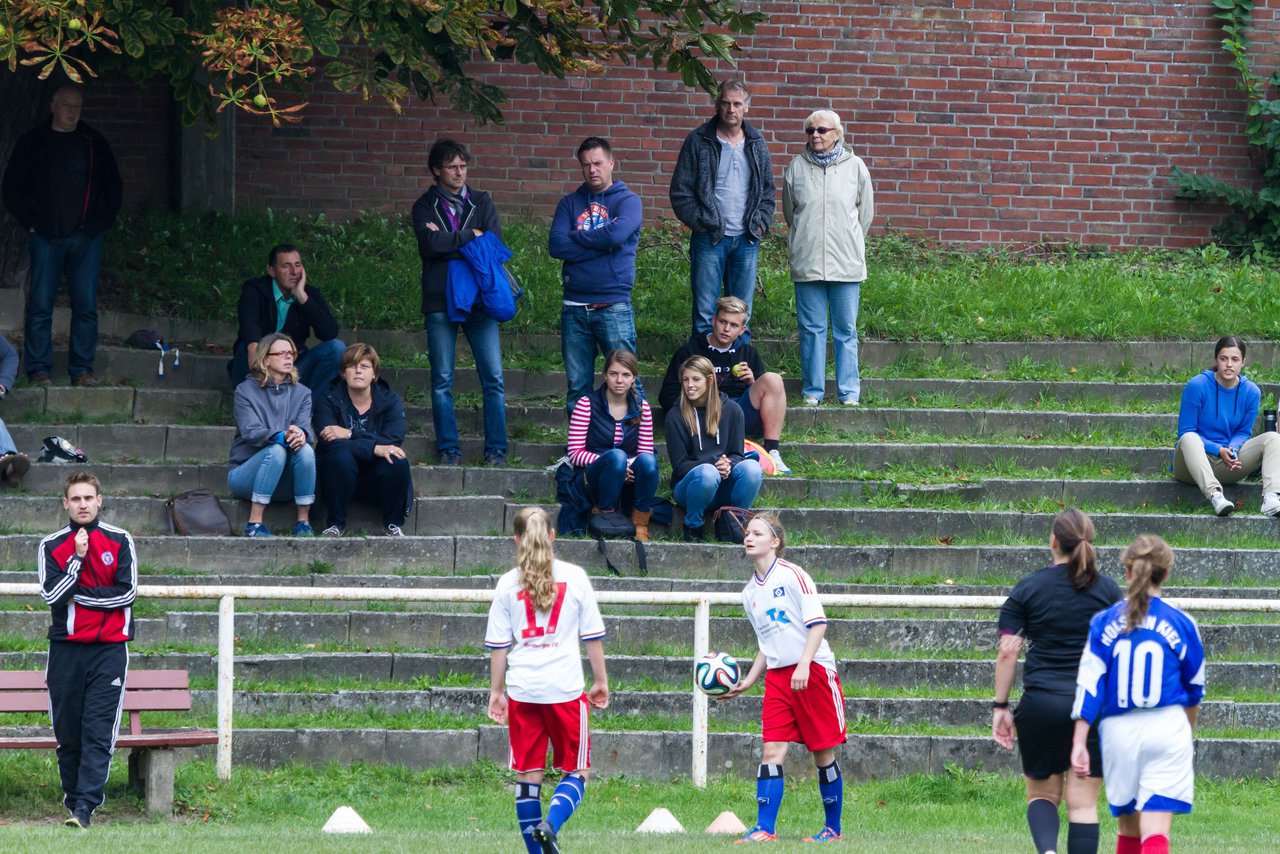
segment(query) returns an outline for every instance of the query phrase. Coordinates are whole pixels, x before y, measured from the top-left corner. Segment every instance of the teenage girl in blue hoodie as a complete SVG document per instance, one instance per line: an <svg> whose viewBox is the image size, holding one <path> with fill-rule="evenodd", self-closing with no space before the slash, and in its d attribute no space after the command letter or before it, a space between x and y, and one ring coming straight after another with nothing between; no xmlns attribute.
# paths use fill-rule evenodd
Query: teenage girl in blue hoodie
<svg viewBox="0 0 1280 854"><path fill-rule="evenodd" d="M1280 434L1269 432L1250 438L1257 418L1261 395L1258 386L1241 374L1246 352L1245 342L1234 336L1223 336L1215 345L1214 369L1202 371L1188 382L1183 391L1178 422L1178 440L1173 454L1172 471L1176 480L1197 485L1211 504L1216 515L1225 516L1234 511L1236 505L1222 494L1222 483L1236 483L1260 468L1262 473L1262 514L1269 516L1280 514Z"/></svg>

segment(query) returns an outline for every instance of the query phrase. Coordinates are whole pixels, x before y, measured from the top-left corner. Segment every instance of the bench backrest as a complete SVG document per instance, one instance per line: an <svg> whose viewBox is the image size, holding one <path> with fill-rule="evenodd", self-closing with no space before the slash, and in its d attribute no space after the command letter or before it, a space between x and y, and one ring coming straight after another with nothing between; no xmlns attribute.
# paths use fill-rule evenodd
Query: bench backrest
<svg viewBox="0 0 1280 854"><path fill-rule="evenodd" d="M147 670L128 672L125 685L124 710L129 713L130 734L141 735L140 712L145 711L190 711L191 705L188 672L184 670ZM0 671L0 712L38 712L45 713L49 711L49 699L43 671Z"/></svg>

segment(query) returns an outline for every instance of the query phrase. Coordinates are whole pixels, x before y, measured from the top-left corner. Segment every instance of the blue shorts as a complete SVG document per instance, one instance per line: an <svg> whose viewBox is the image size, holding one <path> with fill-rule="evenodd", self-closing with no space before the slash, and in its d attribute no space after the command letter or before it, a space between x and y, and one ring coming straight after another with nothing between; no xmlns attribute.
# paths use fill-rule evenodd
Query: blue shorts
<svg viewBox="0 0 1280 854"><path fill-rule="evenodd" d="M759 411L752 403L750 399L750 387L748 387L736 401L744 414L744 432L747 437L754 438L763 436L763 423Z"/></svg>

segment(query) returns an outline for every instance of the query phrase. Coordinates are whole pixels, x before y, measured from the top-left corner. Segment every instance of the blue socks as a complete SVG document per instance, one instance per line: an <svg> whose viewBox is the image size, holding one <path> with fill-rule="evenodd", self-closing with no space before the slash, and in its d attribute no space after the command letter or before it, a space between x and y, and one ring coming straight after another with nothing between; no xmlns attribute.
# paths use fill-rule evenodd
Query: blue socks
<svg viewBox="0 0 1280 854"><path fill-rule="evenodd" d="M838 762L833 760L831 764L817 768L817 772L820 794L823 804L825 816L825 825L837 834L841 833L841 821L843 805L843 780Z"/></svg>
<svg viewBox="0 0 1280 854"><path fill-rule="evenodd" d="M585 781L575 774L567 774L562 779L552 795L547 814L547 821L557 834L582 801L585 791Z"/></svg>
<svg viewBox="0 0 1280 854"><path fill-rule="evenodd" d="M785 790L782 764L761 764L758 769L757 790L758 811L756 825L770 833L776 833L777 818Z"/></svg>
<svg viewBox="0 0 1280 854"><path fill-rule="evenodd" d="M515 803L518 822L523 841L529 854L541 854L541 846L533 837L533 829L542 819L539 784L517 782L516 787L516 796Z"/></svg>

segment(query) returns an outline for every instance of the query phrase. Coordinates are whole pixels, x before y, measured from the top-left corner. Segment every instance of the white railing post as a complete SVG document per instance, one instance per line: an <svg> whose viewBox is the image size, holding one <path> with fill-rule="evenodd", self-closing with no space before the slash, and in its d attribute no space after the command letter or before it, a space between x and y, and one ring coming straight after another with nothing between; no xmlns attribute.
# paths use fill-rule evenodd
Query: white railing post
<svg viewBox="0 0 1280 854"><path fill-rule="evenodd" d="M691 773L693 785L698 788L705 788L707 784L708 742L708 713L709 709L708 696L698 689L695 684L693 691L692 734L692 769ZM710 600L704 597L697 599L695 607L694 653L695 667L698 659L710 652Z"/></svg>
<svg viewBox="0 0 1280 854"><path fill-rule="evenodd" d="M230 595L219 598L217 691L216 697L218 742L216 759L217 775L220 780L227 781L231 780L232 766L233 714L234 700L234 597Z"/></svg>

